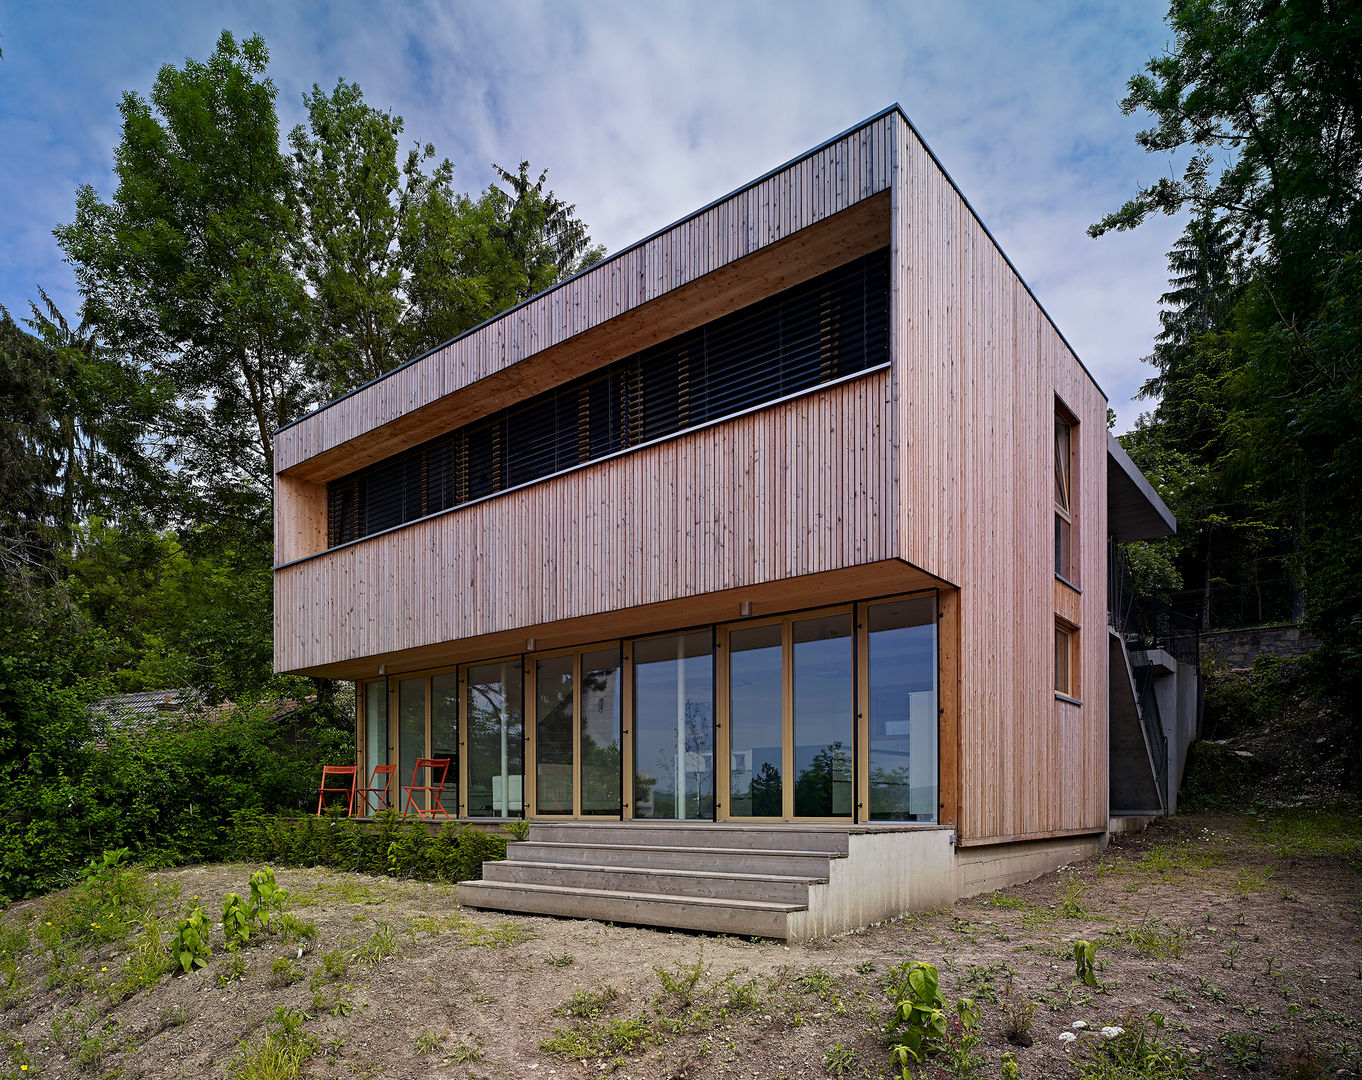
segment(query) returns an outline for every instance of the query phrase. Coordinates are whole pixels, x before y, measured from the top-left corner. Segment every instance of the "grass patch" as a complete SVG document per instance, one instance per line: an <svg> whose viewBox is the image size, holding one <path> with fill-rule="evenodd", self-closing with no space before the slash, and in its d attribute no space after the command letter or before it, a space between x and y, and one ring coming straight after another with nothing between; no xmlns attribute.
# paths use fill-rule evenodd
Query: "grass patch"
<svg viewBox="0 0 1362 1080"><path fill-rule="evenodd" d="M597 991L578 991L567 1001L555 1008L554 1013L581 1019L597 1019L604 1009L619 998L620 994L617 988L607 984Z"/></svg>
<svg viewBox="0 0 1362 1080"><path fill-rule="evenodd" d="M171 969L172 959L168 941L163 938L160 921L150 916L143 923L140 934L134 942L119 978L110 985L109 992L117 1000L122 1000L142 990L151 988Z"/></svg>
<svg viewBox="0 0 1362 1080"><path fill-rule="evenodd" d="M1252 893L1264 890L1274 874L1272 867L1243 867L1236 876L1232 884L1239 896L1247 896Z"/></svg>
<svg viewBox="0 0 1362 1080"><path fill-rule="evenodd" d="M381 960L391 956L397 952L400 941L399 932L388 922L377 922L376 927L370 937L360 944L353 953L353 961L371 966Z"/></svg>
<svg viewBox="0 0 1362 1080"><path fill-rule="evenodd" d="M228 1080L296 1080L305 1064L316 1051L317 1045L315 1037L302 1031L306 1016L294 1010L282 1007L277 1010L268 1030L238 1044L237 1052L227 1073Z"/></svg>
<svg viewBox="0 0 1362 1080"><path fill-rule="evenodd" d="M469 947L504 948L512 947L534 939L534 933L516 924L504 921L490 927L468 920L461 920L457 931L463 945Z"/></svg>
<svg viewBox="0 0 1362 1080"><path fill-rule="evenodd" d="M1117 943L1131 945L1143 955L1164 959L1181 959L1185 954L1187 935L1183 929L1166 929L1147 917L1134 926L1115 928L1106 934Z"/></svg>
<svg viewBox="0 0 1362 1080"><path fill-rule="evenodd" d="M1356 865L1362 864L1362 816L1342 811L1293 809L1246 822L1251 836L1268 844L1281 856L1330 856L1344 859Z"/></svg>
<svg viewBox="0 0 1362 1080"><path fill-rule="evenodd" d="M1165 874L1176 871L1185 872L1193 870L1211 869L1223 865L1224 857L1222 853L1197 849L1182 845L1159 844L1154 847L1144 855L1136 866L1139 871L1150 874Z"/></svg>
<svg viewBox="0 0 1362 1080"><path fill-rule="evenodd" d="M651 1042L656 1041L656 1035L647 1017L641 1015L632 1018L612 1019L579 1022L571 1028L560 1028L549 1038L540 1043L540 1051L564 1061L581 1061L593 1058L610 1058L635 1053Z"/></svg>

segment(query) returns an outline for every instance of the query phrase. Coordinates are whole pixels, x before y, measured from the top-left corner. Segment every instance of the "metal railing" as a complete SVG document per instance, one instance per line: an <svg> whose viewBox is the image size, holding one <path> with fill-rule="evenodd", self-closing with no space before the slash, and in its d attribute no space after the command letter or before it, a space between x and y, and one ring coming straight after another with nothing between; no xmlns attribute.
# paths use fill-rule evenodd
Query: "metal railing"
<svg viewBox="0 0 1362 1080"><path fill-rule="evenodd" d="M1177 609L1155 597L1136 595L1123 546L1110 540L1108 557L1108 624L1125 640L1128 649L1163 649L1181 663L1196 665L1198 661L1200 626L1198 616Z"/></svg>
<svg viewBox="0 0 1362 1080"><path fill-rule="evenodd" d="M1162 649L1180 663L1192 666L1197 683L1196 697L1198 714L1202 705L1199 672L1199 619L1156 598L1136 595L1123 548L1113 540L1109 542L1108 616L1110 625L1122 639L1127 652ZM1155 688L1155 667L1146 663L1138 666L1132 664L1140 720L1152 758L1155 779L1165 810L1169 805L1169 762L1168 739L1162 720Z"/></svg>
<svg viewBox="0 0 1362 1080"><path fill-rule="evenodd" d="M1166 810L1169 806L1169 794L1168 741L1162 721L1154 685L1154 668L1148 664L1134 670L1140 719L1152 757L1155 781L1160 793L1162 807Z"/></svg>

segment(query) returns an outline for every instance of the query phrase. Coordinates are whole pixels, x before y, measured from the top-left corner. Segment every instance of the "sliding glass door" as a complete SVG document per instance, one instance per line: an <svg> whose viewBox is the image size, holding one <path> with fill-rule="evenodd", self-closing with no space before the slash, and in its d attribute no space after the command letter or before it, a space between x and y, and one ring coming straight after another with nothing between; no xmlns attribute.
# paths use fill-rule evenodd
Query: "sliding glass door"
<svg viewBox="0 0 1362 1080"><path fill-rule="evenodd" d="M785 617L762 624L735 624L723 630L725 698L721 718L726 743L723 757L728 766L726 818L823 819L851 818L854 809L855 695L855 621L851 609L835 610L809 617Z"/></svg>
<svg viewBox="0 0 1362 1080"><path fill-rule="evenodd" d="M870 604L865 618L867 643L867 707L869 819L884 821L936 821L938 813L938 703L937 610L934 596Z"/></svg>
<svg viewBox="0 0 1362 1080"><path fill-rule="evenodd" d="M851 612L792 621L792 662L793 684L792 732L794 751L793 817L830 818L850 818L853 813L853 764L855 709L854 620Z"/></svg>
<svg viewBox="0 0 1362 1080"><path fill-rule="evenodd" d="M620 648L612 647L579 650L538 658L534 665L534 705L535 815L621 816L622 718Z"/></svg>
<svg viewBox="0 0 1362 1080"><path fill-rule="evenodd" d="M785 813L783 799L785 773L783 623L733 629L727 634L729 765L728 817L783 817Z"/></svg>
<svg viewBox="0 0 1362 1080"><path fill-rule="evenodd" d="M524 754L523 669L520 659L471 666L466 669L466 712L468 727L468 815L476 817L520 817L523 811Z"/></svg>
<svg viewBox="0 0 1362 1080"><path fill-rule="evenodd" d="M356 787L363 788L370 786L369 782L376 767L387 765L389 761L389 744L388 687L385 679L364 684L364 756L362 780ZM378 809L372 802L359 808L366 814Z"/></svg>
<svg viewBox="0 0 1362 1080"><path fill-rule="evenodd" d="M454 814L459 804L459 726L458 722L459 702L457 672L450 671L430 676L430 758L449 761L440 802L448 813Z"/></svg>
<svg viewBox="0 0 1362 1080"><path fill-rule="evenodd" d="M620 648L613 647L585 652L580 659L579 731L580 797L579 812L585 816L620 816L622 799L622 677Z"/></svg>
<svg viewBox="0 0 1362 1080"><path fill-rule="evenodd" d="M707 630L634 642L633 649L634 721L633 816L637 818L688 820L712 819L714 812L713 634Z"/></svg>

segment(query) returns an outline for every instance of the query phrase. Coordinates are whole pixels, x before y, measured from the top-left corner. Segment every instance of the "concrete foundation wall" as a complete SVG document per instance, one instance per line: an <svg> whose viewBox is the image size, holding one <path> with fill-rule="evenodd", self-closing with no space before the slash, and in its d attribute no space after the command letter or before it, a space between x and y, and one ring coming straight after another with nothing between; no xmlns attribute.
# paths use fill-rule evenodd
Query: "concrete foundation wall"
<svg viewBox="0 0 1362 1080"><path fill-rule="evenodd" d="M961 849L955 855L955 898L959 899L984 893L1033 880L1064 865L1084 860L1106 847L1107 834L1102 833L1081 837L1067 837Z"/></svg>
<svg viewBox="0 0 1362 1080"><path fill-rule="evenodd" d="M831 935L877 923L910 912L949 906L956 898L954 883L954 852L951 830L943 828L919 831L851 834L847 858L830 861L828 884L810 887L808 908L789 916L790 938L796 940Z"/></svg>
<svg viewBox="0 0 1362 1080"><path fill-rule="evenodd" d="M1090 857L1106 847L1106 833L956 849L948 829L931 830L852 834L847 857L830 862L828 883L810 887L808 908L788 915L788 940L800 940L843 933L914 912L950 907L956 900L1031 881L1064 866Z"/></svg>

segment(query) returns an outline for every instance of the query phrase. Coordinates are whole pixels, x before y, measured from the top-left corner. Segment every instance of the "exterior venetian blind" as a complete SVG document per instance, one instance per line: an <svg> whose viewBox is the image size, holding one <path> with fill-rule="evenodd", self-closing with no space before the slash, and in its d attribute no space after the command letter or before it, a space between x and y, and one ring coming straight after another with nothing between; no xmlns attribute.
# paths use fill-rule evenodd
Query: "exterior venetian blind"
<svg viewBox="0 0 1362 1080"><path fill-rule="evenodd" d="M511 488L527 484L610 454L717 420L888 361L889 249L883 249L757 303L342 478L328 484L328 544L333 547Z"/></svg>

